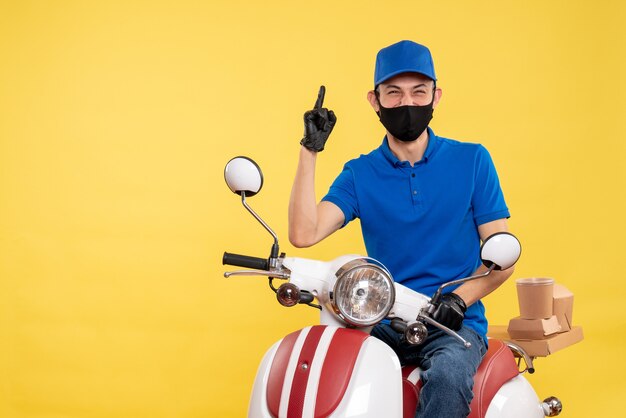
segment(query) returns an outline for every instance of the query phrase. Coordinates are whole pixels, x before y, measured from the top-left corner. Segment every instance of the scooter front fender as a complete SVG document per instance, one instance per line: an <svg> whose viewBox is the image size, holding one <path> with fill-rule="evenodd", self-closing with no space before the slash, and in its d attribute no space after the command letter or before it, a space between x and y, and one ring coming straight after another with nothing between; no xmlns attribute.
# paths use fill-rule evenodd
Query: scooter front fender
<svg viewBox="0 0 626 418"><path fill-rule="evenodd" d="M287 336L272 346L261 362L254 384L248 414L249 418L306 418L321 417L336 418L340 417L377 418L381 417L402 418L402 384L400 364L394 352L384 343L360 331L336 327L315 326L305 328Z"/></svg>

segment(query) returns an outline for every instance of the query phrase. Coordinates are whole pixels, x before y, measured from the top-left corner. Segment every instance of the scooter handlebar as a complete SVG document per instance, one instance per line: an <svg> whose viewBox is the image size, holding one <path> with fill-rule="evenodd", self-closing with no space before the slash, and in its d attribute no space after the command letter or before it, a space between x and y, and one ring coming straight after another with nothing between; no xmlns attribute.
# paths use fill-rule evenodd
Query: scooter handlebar
<svg viewBox="0 0 626 418"><path fill-rule="evenodd" d="M237 254L232 253L224 252L222 263L225 265L229 265L260 270L269 270L269 264L268 259L266 259L255 257Z"/></svg>

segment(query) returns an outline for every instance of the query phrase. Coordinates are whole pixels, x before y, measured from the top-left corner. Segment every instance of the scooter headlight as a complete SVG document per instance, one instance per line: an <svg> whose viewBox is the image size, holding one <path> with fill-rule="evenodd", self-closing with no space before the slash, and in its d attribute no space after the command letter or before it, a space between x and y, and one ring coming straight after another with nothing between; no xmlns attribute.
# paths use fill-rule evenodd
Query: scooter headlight
<svg viewBox="0 0 626 418"><path fill-rule="evenodd" d="M387 316L395 301L395 289L393 285L393 280L389 272L381 265L372 259L360 258L351 261L342 266L336 273L337 278L331 299L332 305L335 311L346 323L358 327L364 327L376 324Z"/></svg>

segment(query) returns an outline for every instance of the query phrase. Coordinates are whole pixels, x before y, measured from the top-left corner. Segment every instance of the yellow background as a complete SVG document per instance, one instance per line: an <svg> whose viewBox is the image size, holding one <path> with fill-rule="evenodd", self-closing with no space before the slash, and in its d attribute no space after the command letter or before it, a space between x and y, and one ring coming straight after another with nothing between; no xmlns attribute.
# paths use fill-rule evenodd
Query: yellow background
<svg viewBox="0 0 626 418"><path fill-rule="evenodd" d="M340 119L318 164L318 195L322 195L345 161L378 146L384 132L364 97L371 84L376 50L401 39L413 39L431 47L444 96L431 125L439 135L484 144L493 155L512 215L510 226L523 242L523 254L514 277L552 276L575 293L574 322L584 327L585 341L536 363L537 371L530 379L541 398L555 394L564 401L564 417L619 416L624 390L625 303L626 285L623 277L626 145L625 112L625 5L619 1L302 1L1 1L0 15L0 418L244 417L255 369L266 348L287 332L316 321L316 312L307 307L281 308L262 278L223 279L222 251L267 256L271 241L223 183L223 166L232 156L247 154L263 166L265 189L250 202L282 238L282 249L291 255L323 259L363 250L357 222L311 250L294 250L287 241L287 205L301 137L303 112L313 106L320 83L327 85L326 103ZM503 324L518 313L513 279L486 300L490 321Z"/></svg>

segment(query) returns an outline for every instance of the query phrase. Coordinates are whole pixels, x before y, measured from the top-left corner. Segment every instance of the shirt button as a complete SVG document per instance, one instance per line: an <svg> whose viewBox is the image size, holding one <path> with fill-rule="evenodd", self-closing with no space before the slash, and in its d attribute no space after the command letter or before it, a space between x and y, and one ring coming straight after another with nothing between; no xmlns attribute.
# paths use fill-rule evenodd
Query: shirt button
<svg viewBox="0 0 626 418"><path fill-rule="evenodd" d="M412 173L411 176L414 177L415 177L415 173Z"/></svg>
<svg viewBox="0 0 626 418"><path fill-rule="evenodd" d="M417 191L415 189L413 192L413 195L417 195Z"/></svg>

